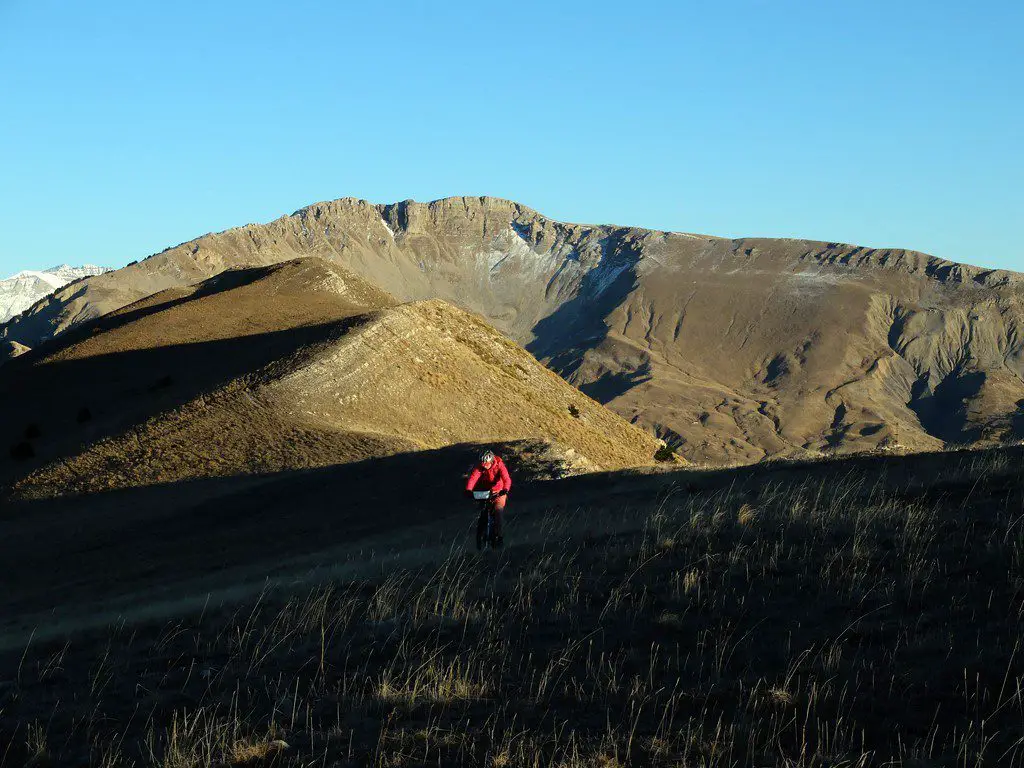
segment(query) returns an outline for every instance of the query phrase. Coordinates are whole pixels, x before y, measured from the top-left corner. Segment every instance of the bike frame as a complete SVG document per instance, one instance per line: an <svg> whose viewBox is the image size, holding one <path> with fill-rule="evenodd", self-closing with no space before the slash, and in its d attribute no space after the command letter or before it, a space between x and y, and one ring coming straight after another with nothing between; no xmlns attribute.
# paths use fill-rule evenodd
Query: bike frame
<svg viewBox="0 0 1024 768"><path fill-rule="evenodd" d="M494 497L479 501L478 504L479 515L486 515L485 534L481 542L479 532L479 518L477 524L477 537L479 549L493 549L493 526L495 510L494 503Z"/></svg>

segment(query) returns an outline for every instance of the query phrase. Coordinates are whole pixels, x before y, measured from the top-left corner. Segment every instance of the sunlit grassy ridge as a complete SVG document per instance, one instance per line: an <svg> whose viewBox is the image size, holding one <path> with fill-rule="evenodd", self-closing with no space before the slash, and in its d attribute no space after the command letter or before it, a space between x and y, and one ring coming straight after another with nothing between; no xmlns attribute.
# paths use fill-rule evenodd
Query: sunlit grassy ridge
<svg viewBox="0 0 1024 768"><path fill-rule="evenodd" d="M428 569L396 571L381 581L324 585L298 596L269 595L228 615L189 616L160 627L123 628L12 658L0 716L7 763L165 766L247 765L714 766L1021 765L1024 761L1024 662L1019 634L1024 583L1024 504L1019 453L950 455L941 477L890 473L895 464L764 477L709 491L668 484L638 531L602 535L605 510L582 508L548 516L543 543L524 545L487 559L456 552Z"/></svg>

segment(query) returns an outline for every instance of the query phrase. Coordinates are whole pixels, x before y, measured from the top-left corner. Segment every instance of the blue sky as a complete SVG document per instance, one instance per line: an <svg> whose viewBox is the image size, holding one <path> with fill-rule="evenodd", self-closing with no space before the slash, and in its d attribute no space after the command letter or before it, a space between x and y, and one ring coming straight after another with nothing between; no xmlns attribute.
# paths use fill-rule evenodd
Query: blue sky
<svg viewBox="0 0 1024 768"><path fill-rule="evenodd" d="M553 218L735 236L791 236L918 249L958 261L1024 270L1020 231L1024 222L1024 60L1022 4L1011 2L631 2L491 3L195 2L155 3L0 0L0 274L66 262L117 266L209 231L271 219L318 200L357 195L377 202L486 194L518 200Z"/></svg>

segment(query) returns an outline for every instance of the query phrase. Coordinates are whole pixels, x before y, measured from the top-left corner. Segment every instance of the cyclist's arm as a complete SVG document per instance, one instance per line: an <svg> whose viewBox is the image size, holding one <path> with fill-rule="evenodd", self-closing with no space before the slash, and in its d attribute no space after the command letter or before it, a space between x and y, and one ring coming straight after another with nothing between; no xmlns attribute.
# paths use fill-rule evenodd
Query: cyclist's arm
<svg viewBox="0 0 1024 768"><path fill-rule="evenodd" d="M503 488L505 491L509 491L511 488L512 482L507 468L503 462L500 468L500 472L502 480Z"/></svg>
<svg viewBox="0 0 1024 768"><path fill-rule="evenodd" d="M472 491L475 486L481 475L481 472L479 468L475 468L472 472L468 478L465 490Z"/></svg>

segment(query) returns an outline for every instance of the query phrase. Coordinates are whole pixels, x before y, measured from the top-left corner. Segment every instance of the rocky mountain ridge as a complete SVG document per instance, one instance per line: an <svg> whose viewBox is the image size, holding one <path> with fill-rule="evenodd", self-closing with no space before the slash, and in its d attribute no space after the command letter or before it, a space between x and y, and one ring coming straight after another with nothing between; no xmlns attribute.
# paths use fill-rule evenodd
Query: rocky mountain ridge
<svg viewBox="0 0 1024 768"><path fill-rule="evenodd" d="M80 279L101 274L110 270L104 267L85 265L78 267L63 264L42 271L25 270L0 281L0 323L4 323L63 286Z"/></svg>
<svg viewBox="0 0 1024 768"><path fill-rule="evenodd" d="M913 450L1016 439L1022 428L1017 403L1024 400L1021 323L1024 319L1024 285L1019 274L953 263L917 252L788 239L729 239L625 227L570 224L554 221L518 203L490 198L450 198L425 204L408 201L384 206L350 198L312 205L267 224L252 224L196 239L52 297L2 329L4 339L30 346L79 323L163 289L193 284L227 268L270 264L312 254L344 266L403 301L440 298L478 313L586 393L677 446L688 459L727 463L822 451Z"/></svg>

